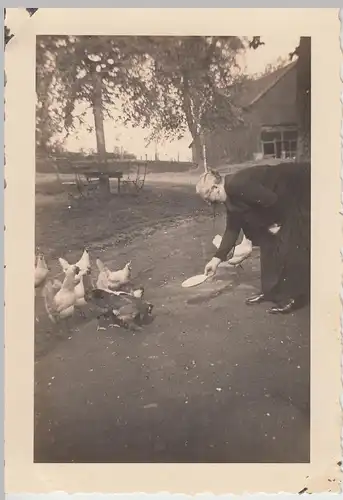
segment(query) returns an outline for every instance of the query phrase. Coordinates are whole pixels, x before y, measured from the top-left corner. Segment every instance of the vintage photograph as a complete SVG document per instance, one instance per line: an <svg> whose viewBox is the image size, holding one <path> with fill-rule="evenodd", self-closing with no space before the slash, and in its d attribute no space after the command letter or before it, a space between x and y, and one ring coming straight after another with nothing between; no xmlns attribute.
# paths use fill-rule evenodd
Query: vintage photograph
<svg viewBox="0 0 343 500"><path fill-rule="evenodd" d="M291 36L99 36L41 35L36 38L36 97L35 270L34 462L42 463L308 463L310 459L310 315L311 79L311 37Z"/></svg>

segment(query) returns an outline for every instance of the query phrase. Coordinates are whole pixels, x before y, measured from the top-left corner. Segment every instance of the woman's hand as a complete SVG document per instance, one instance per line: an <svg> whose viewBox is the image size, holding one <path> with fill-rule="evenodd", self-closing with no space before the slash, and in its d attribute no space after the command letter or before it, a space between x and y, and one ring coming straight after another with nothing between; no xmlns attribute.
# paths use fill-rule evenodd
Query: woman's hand
<svg viewBox="0 0 343 500"><path fill-rule="evenodd" d="M206 276L211 276L215 275L219 264L221 261L219 258L215 257L214 257L206 264L205 268L204 273Z"/></svg>

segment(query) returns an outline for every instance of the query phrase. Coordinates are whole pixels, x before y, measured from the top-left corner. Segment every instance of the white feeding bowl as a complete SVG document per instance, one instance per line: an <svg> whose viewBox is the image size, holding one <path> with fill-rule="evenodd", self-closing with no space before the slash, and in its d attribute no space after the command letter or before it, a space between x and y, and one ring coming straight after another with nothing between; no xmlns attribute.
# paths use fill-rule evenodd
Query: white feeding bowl
<svg viewBox="0 0 343 500"><path fill-rule="evenodd" d="M185 288L193 287L198 285L206 281L210 276L204 274L200 274L191 277L187 279L182 283L182 287Z"/></svg>

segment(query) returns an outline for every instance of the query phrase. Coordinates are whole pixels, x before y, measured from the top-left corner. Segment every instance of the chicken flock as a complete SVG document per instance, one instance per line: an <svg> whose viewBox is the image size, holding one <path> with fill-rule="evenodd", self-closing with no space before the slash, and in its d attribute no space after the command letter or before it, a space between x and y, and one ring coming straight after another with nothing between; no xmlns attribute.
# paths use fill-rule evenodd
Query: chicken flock
<svg viewBox="0 0 343 500"><path fill-rule="evenodd" d="M131 283L132 269L132 263L128 262L122 269L113 271L99 259L96 259L96 266L99 272L96 283L93 278L89 250L85 248L81 257L75 264L71 264L64 258L57 259L65 277L62 281L49 278L50 270L42 253L38 253L36 258L34 275L35 291L40 290L42 295L46 312L51 322L55 324L63 320L67 322L78 312L80 316L85 317L84 309L88 306L96 313L97 321L97 329L106 329L103 325L121 327L134 330L140 329L146 320L152 316L153 305L143 299L144 293L144 287L133 288Z"/></svg>
<svg viewBox="0 0 343 500"><path fill-rule="evenodd" d="M41 290L46 313L51 321L55 324L63 320L67 321L77 313L85 319L84 310L89 307L96 313L98 323L96 329L106 329L104 325L121 327L134 330L140 329L147 319L151 318L153 305L144 300L144 290L143 286L135 288L132 285L132 261L128 262L122 269L112 270L97 257L96 266L98 273L96 281L92 278L92 270L89 249L85 248L80 259L75 264L71 264L64 258L57 259L65 278L61 280L48 278L50 270L43 255L40 251L36 258L34 280L35 290ZM229 257L227 261L222 263L223 266L240 266L252 254L252 242L243 235L242 242L234 248L233 255ZM218 234L213 240L213 245L219 249L222 237Z"/></svg>

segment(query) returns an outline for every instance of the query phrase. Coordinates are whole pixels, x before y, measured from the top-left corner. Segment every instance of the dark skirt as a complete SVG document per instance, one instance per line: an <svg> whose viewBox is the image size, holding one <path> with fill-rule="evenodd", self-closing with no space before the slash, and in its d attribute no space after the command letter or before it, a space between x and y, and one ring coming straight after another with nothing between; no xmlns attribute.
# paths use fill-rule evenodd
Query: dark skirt
<svg viewBox="0 0 343 500"><path fill-rule="evenodd" d="M262 291L268 300L279 303L293 299L300 305L304 305L310 301L310 242L311 238L310 217L310 178L309 171L305 170L303 176L297 178L297 182L290 186L287 207L279 232L275 235L266 232L261 236L259 244L260 248L261 278Z"/></svg>

